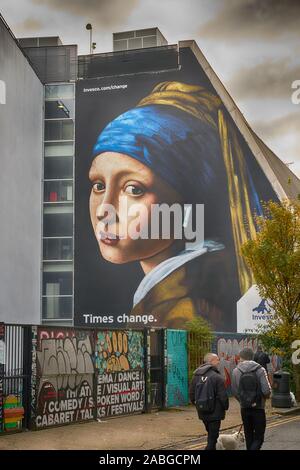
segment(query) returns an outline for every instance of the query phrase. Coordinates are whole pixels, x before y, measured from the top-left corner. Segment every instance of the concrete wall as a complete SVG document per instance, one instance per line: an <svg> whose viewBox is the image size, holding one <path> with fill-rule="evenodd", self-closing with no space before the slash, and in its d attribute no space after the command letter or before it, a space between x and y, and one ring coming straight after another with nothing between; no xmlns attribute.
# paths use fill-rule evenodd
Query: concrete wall
<svg viewBox="0 0 300 470"><path fill-rule="evenodd" d="M41 194L42 162L43 102L43 87L20 49L0 18L0 160L1 164L0 179L0 321L19 323L40 323L41 225Z"/></svg>

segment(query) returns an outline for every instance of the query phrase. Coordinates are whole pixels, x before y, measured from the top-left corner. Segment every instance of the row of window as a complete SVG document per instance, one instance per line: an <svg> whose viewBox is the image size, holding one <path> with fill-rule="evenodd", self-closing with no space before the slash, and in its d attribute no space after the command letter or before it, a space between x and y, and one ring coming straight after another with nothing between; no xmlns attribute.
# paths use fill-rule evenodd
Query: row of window
<svg viewBox="0 0 300 470"><path fill-rule="evenodd" d="M73 202L74 117L75 102L74 97L74 86L67 84L49 85L45 87L45 128L44 137L45 141L44 156L44 204L43 227L43 261L44 259L42 294L42 316L44 320L53 320L57 319L72 320L73 304Z"/></svg>

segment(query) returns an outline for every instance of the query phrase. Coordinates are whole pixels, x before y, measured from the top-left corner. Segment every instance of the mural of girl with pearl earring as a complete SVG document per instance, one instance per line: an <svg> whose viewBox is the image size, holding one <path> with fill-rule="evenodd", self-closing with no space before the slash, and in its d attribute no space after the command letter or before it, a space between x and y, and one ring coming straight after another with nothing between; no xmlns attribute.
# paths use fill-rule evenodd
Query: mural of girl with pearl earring
<svg viewBox="0 0 300 470"><path fill-rule="evenodd" d="M91 184L89 202L90 219L102 265L101 273L110 272L107 265L112 264L116 271L124 268L124 277L121 285L111 276L111 282L114 288L115 302L101 304L101 285L103 277L98 278L99 307L92 312L106 315L112 314L114 324L118 326L118 313L123 312L118 306L118 298L128 286L131 291L126 313L130 316L130 327L145 326L141 318L145 314L152 319L147 326L162 326L172 328L184 328L185 322L199 316L208 320L216 331L236 331L236 302L254 282L240 255L240 247L247 237L255 237L254 213L261 213L260 200L266 196L276 198L268 183L264 194L258 194L255 182L257 176L265 178L258 167L244 152L245 147L234 127L218 96L204 86L176 81L167 81L158 83L134 106L110 120L99 132L94 142L88 173ZM132 222L135 216L123 212L120 202L121 196L126 198L128 208L137 202L142 203L148 210L138 224L142 232L143 224L151 227L151 208L153 204L182 205L188 204L193 208L192 215L197 204L204 204L204 242L189 247L185 239L176 239L172 230L169 239L132 239L127 232L128 222ZM104 225L106 204L116 208L116 217ZM138 265L140 269L137 276L134 268Z"/></svg>

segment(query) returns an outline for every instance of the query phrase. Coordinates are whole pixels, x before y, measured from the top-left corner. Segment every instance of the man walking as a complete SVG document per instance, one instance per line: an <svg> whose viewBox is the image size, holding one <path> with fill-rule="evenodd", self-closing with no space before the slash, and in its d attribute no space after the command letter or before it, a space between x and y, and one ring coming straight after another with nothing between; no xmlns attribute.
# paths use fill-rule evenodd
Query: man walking
<svg viewBox="0 0 300 470"><path fill-rule="evenodd" d="M218 368L220 361L218 355L209 352L204 358L204 364L199 367L194 373L190 388L190 400L196 407L198 413L199 419L203 421L205 427L208 434L206 450L216 450L216 445L219 433L221 422L225 417L225 412L229 406L229 402L225 387L224 381Z"/></svg>
<svg viewBox="0 0 300 470"><path fill-rule="evenodd" d="M233 395L237 398L240 403L241 409L241 415L243 423L247 450L259 450L264 442L264 435L266 426L265 403L266 398L270 397L271 388L266 371L261 365L253 361L254 354L250 348L245 348L240 353L240 364L233 370L232 383L232 389Z"/></svg>
<svg viewBox="0 0 300 470"><path fill-rule="evenodd" d="M270 359L268 355L263 350L261 346L258 346L257 348L257 352L255 353L254 358L253 360L259 364L263 367L264 367L268 374L267 366L270 362Z"/></svg>

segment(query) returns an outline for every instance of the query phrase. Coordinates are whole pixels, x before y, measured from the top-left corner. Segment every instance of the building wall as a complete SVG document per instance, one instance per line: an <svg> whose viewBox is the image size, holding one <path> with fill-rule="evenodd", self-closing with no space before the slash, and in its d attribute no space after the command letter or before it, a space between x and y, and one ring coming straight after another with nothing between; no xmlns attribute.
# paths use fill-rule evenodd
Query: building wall
<svg viewBox="0 0 300 470"><path fill-rule="evenodd" d="M1 163L0 182L0 289L0 321L26 323L40 323L40 283L41 261L41 194L42 158L43 87L33 70L5 25L0 18L0 81L1 85L0 114L0 159Z"/></svg>

